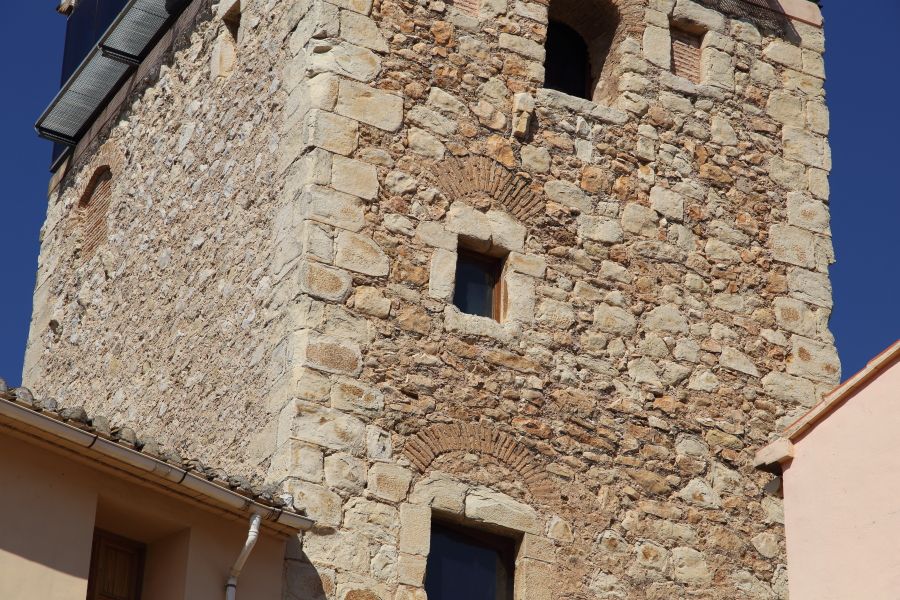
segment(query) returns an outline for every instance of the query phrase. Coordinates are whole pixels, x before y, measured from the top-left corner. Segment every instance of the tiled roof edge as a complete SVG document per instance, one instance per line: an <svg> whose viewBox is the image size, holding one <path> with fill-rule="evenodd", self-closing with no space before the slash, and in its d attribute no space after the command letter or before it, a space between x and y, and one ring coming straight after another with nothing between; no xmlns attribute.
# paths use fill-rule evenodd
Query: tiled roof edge
<svg viewBox="0 0 900 600"><path fill-rule="evenodd" d="M212 468L195 459L183 459L179 453L169 450L162 450L155 440L138 436L132 428L111 426L104 416L89 416L82 407L60 408L53 399L36 400L33 393L26 387L10 388L0 377L0 409L4 403L28 412L18 412L19 417L9 414L14 420L21 421L25 414L32 414L42 419L54 421L115 445L183 472L182 481L189 477L205 482L226 492L244 498L246 502L271 511L276 515L284 514L298 517L289 519L295 529L308 529L312 524L303 511L295 508L291 495L278 495L276 486L257 486L244 477L227 475L223 470ZM279 519L275 519L284 524L285 519Z"/></svg>

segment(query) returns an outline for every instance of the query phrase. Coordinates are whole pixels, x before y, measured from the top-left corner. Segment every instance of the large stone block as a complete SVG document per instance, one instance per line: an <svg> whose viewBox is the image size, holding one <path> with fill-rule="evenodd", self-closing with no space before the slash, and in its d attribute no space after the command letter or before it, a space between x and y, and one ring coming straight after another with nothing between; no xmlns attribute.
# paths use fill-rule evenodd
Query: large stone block
<svg viewBox="0 0 900 600"><path fill-rule="evenodd" d="M672 558L673 574L676 580L682 582L690 584L708 584L712 579L712 572L708 565L705 556L695 549L687 547L677 547L672 552Z"/></svg>
<svg viewBox="0 0 900 600"><path fill-rule="evenodd" d="M358 140L358 126L355 121L336 114L318 109L309 110L305 119L303 134L306 147L318 147L339 154L346 155L351 153L357 148Z"/></svg>
<svg viewBox="0 0 900 600"><path fill-rule="evenodd" d="M621 308L607 304L602 304L594 310L594 324L602 331L609 333L620 335L629 335L635 332L636 328L636 319L632 314Z"/></svg>
<svg viewBox="0 0 900 600"><path fill-rule="evenodd" d="M362 492L366 483L366 468L365 461L346 453L335 453L324 458L324 466L325 481L331 490L351 494L358 494Z"/></svg>
<svg viewBox="0 0 900 600"><path fill-rule="evenodd" d="M785 330L805 336L810 337L816 334L818 323L817 317L804 302L791 298L783 297L775 298L774 305L776 323Z"/></svg>
<svg viewBox="0 0 900 600"><path fill-rule="evenodd" d="M816 267L816 236L808 231L790 225L778 224L773 224L770 229L769 235L773 259L802 267L811 268Z"/></svg>
<svg viewBox="0 0 900 600"><path fill-rule="evenodd" d="M387 131L398 131L403 121L403 101L400 96L383 91L361 83L347 80L341 80L335 112L342 115Z"/></svg>
<svg viewBox="0 0 900 600"><path fill-rule="evenodd" d="M672 44L669 29L665 28L648 25L644 30L643 41L643 53L645 58L650 62L665 70L671 69L671 46Z"/></svg>
<svg viewBox="0 0 900 600"><path fill-rule="evenodd" d="M804 128L784 126L782 135L785 159L794 160L812 167L829 170L831 166L828 144L826 138L810 132Z"/></svg>
<svg viewBox="0 0 900 600"><path fill-rule="evenodd" d="M672 16L675 22L684 24L697 26L708 31L726 32L726 19L720 12L706 8L699 4L690 0L677 0Z"/></svg>
<svg viewBox="0 0 900 600"><path fill-rule="evenodd" d="M563 180L551 180L546 183L544 187L544 191L548 198L553 201L568 207L576 209L584 213L590 212L593 205L592 200L575 184L571 182Z"/></svg>
<svg viewBox="0 0 900 600"><path fill-rule="evenodd" d="M407 469L398 465L387 463L377 463L369 469L368 478L368 490L370 494L376 497L393 502L399 502L406 497L412 478L412 473Z"/></svg>
<svg viewBox="0 0 900 600"><path fill-rule="evenodd" d="M838 384L841 371L839 357L833 344L820 342L798 335L791 335L791 353L787 360L787 373L820 382L831 384Z"/></svg>
<svg viewBox="0 0 900 600"><path fill-rule="evenodd" d="M784 402L796 403L809 408L817 402L815 385L807 379L773 371L767 374L761 381L764 391L775 399Z"/></svg>
<svg viewBox="0 0 900 600"><path fill-rule="evenodd" d="M346 158L342 156L335 156L332 161L332 173L331 184L336 190L357 196L367 200L375 199L378 195L379 185L376 167L371 164L357 160Z"/></svg>
<svg viewBox="0 0 900 600"><path fill-rule="evenodd" d="M466 496L465 505L465 514L466 518L496 526L509 530L539 535L543 532L538 514L533 508L506 495L483 487L479 487L470 490Z"/></svg>
<svg viewBox="0 0 900 600"><path fill-rule="evenodd" d="M544 63L546 52L544 46L536 42L520 36L512 35L508 33L501 33L499 39L499 44L500 48L512 51L526 57Z"/></svg>
<svg viewBox="0 0 900 600"><path fill-rule="evenodd" d="M365 451L365 424L356 417L337 410L304 401L295 401L285 409L290 422L292 435L295 439L334 450L344 451L356 456L362 456Z"/></svg>
<svg viewBox="0 0 900 600"><path fill-rule="evenodd" d="M344 10L340 15L340 31L341 37L355 45L364 47L381 53L388 52L388 45L376 22L367 16L358 13Z"/></svg>
<svg viewBox="0 0 900 600"><path fill-rule="evenodd" d="M621 224L624 231L641 235L648 237L655 237L657 232L657 227L658 215L654 210L645 206L635 203L627 203L622 211Z"/></svg>
<svg viewBox="0 0 900 600"><path fill-rule="evenodd" d="M435 250L432 256L430 267L429 284L428 294L433 298L445 301L449 301L452 299L455 287L455 277L456 273L457 253L439 248Z"/></svg>
<svg viewBox="0 0 900 600"><path fill-rule="evenodd" d="M310 518L314 520L319 527L338 527L341 522L341 516L342 498L324 486L307 482L297 481L289 481L285 489L293 495L295 506L302 508Z"/></svg>
<svg viewBox="0 0 900 600"><path fill-rule="evenodd" d="M670 333L688 333L688 323L686 318L682 315L677 306L670 304L657 307L648 312L644 318L644 327L649 330Z"/></svg>
<svg viewBox="0 0 900 600"><path fill-rule="evenodd" d="M301 214L307 218L353 232L359 231L365 225L363 204L360 198L323 186L314 185L305 187L300 198Z"/></svg>
<svg viewBox="0 0 900 600"><path fill-rule="evenodd" d="M650 202L651 208L668 219L677 222L683 221L684 217L684 199L682 195L676 192L660 186L655 186L651 189L650 198Z"/></svg>
<svg viewBox="0 0 900 600"><path fill-rule="evenodd" d="M335 265L352 271L376 277L388 276L390 268L390 260L377 243L371 237L345 231L339 234L336 240Z"/></svg>
<svg viewBox="0 0 900 600"><path fill-rule="evenodd" d="M299 265L298 273L301 291L314 297L326 300L339 302L344 300L349 293L352 281L350 275L344 271L313 262L304 262Z"/></svg>
<svg viewBox="0 0 900 600"><path fill-rule="evenodd" d="M413 504L405 503L400 506L400 521L401 525L399 547L400 553L427 556L430 549L431 525L431 516L432 508L426 504Z"/></svg>
<svg viewBox="0 0 900 600"><path fill-rule="evenodd" d="M307 366L311 368L330 373L356 375L361 369L362 365L361 354L357 344L348 340L326 336L305 330L301 330L292 334L288 339L292 362L300 366Z"/></svg>
<svg viewBox="0 0 900 600"><path fill-rule="evenodd" d="M490 219L484 213L461 201L457 201L452 204L448 213L446 226L448 230L458 235L460 239L464 241L469 248L476 251L486 251L490 248L492 231Z"/></svg>
<svg viewBox="0 0 900 600"><path fill-rule="evenodd" d="M333 43L324 41L316 43L307 56L307 69L309 73L314 74L329 72L362 82L371 82L381 70L381 60L379 56L367 48L355 45L348 42Z"/></svg>
<svg viewBox="0 0 900 600"><path fill-rule="evenodd" d="M410 496L410 501L417 504L423 504L431 507L436 510L458 514L462 514L464 510L464 505L467 486L451 476L439 471L432 471L424 478L417 482Z"/></svg>

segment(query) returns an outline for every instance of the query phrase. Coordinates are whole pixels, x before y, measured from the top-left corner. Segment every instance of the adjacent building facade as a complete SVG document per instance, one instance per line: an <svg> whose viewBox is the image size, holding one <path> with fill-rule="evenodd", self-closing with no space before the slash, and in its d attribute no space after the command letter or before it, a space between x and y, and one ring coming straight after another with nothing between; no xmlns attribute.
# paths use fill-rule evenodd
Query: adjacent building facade
<svg viewBox="0 0 900 600"><path fill-rule="evenodd" d="M239 587L242 599L279 600L283 593L282 563L287 543L296 544L295 536L313 523L276 499L219 478L214 472L159 453L159 448L147 440L140 444L128 428L111 428L105 418L89 417L80 409L58 409L50 403L35 403L27 389L9 390L0 379L0 474L5 484L0 506L0 597L9 599L88 600L219 600L226 595L226 583Z"/></svg>
<svg viewBox="0 0 900 600"><path fill-rule="evenodd" d="M43 395L104 412L192 456L283 486L317 524L285 562L287 598L357 600L455 597L454 548L483 548L493 583L485 599L786 598L787 584L781 500L764 492L768 476L753 469L753 451L839 381L840 367L829 330L828 113L824 97L824 40L818 6L805 0L760 3L753 0L440 1L362 0L196 0L163 4L167 15L131 56L118 35L101 38L94 68L117 85L96 90L97 107L84 109L73 82L53 107L83 107L64 114L51 109L39 125L43 134L72 145L60 158L50 187L24 381Z"/></svg>
<svg viewBox="0 0 900 600"><path fill-rule="evenodd" d="M896 433L900 420L900 344L900 340L869 362L867 367L843 383L756 455L756 463L761 468L782 476L791 598L834 600L852 597L886 599L895 597L900 579L900 563L897 558L896 532L900 529L896 511L898 462L896 450Z"/></svg>

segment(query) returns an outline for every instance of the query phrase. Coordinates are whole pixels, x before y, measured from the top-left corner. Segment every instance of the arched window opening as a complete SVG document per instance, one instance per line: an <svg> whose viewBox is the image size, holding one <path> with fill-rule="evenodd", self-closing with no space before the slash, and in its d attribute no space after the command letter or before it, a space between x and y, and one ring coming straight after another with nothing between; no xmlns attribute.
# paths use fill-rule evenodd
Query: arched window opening
<svg viewBox="0 0 900 600"><path fill-rule="evenodd" d="M611 97L616 92L611 77L612 66L607 59L620 32L620 14L611 0L590 0L586 3L582 0L552 0L550 4L546 48L545 75L545 86L571 95L597 101Z"/></svg>
<svg viewBox="0 0 900 600"><path fill-rule="evenodd" d="M83 262L87 262L96 252L99 247L108 238L107 225L108 210L111 202L112 180L112 174L109 168L102 167L93 175L91 183L79 202L78 209L79 213L82 238L80 257Z"/></svg>
<svg viewBox="0 0 900 600"><path fill-rule="evenodd" d="M592 94L591 85L590 63L587 44L575 30L565 24L555 21L550 21L547 32L545 76L545 87L559 91L574 96L591 99Z"/></svg>

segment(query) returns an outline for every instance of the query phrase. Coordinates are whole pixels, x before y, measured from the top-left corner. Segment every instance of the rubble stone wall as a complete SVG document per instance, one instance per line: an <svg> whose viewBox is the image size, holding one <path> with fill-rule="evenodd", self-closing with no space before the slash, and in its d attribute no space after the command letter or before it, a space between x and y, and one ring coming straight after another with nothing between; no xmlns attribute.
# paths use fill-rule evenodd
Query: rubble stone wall
<svg viewBox="0 0 900 600"><path fill-rule="evenodd" d="M558 598L786 598L782 505L750 463L756 447L839 380L839 363L827 325L832 303L827 267L833 261L828 220L828 113L824 102L823 31L799 22L777 32L685 0L620 0L619 12L642 15L638 26L624 28L611 47L611 74L597 103L542 89L547 5L539 2L417 3L396 0L272 1L241 6L252 25L238 49L238 66L227 82L211 82L205 64L218 23L208 23L109 137L127 154L112 204L117 228L107 249L80 271L68 262L76 243L51 226L77 200L66 185L52 201L41 267L61 332L36 320L32 346L42 386L67 397L85 397L173 440L188 439L188 450L256 472L286 487L319 525L290 552L286 570L288 598L422 599L431 518L450 519L519 538L515 594L523 600ZM459 248L505 257L506 311L500 321L463 314L451 304ZM704 32L699 85L671 74L671 25Z"/></svg>
<svg viewBox="0 0 900 600"><path fill-rule="evenodd" d="M85 405L90 414L103 414L198 459L223 467L243 466L250 475L272 454L261 442L274 425L266 409L266 380L279 308L269 267L275 251L272 206L280 185L276 172L279 120L286 97L281 85L287 52L288 14L280 2L245 3L235 70L226 77L214 76L219 67L212 56L224 27L207 0L194 0L203 4L197 26L176 43L176 52L132 94L126 109L99 141L98 149L71 166L50 194L47 220L43 228L32 325L22 381L44 396L53 397L63 406ZM112 171L112 194L106 222L108 237L89 260L84 260L81 201L90 190L89 181L106 167Z"/></svg>

